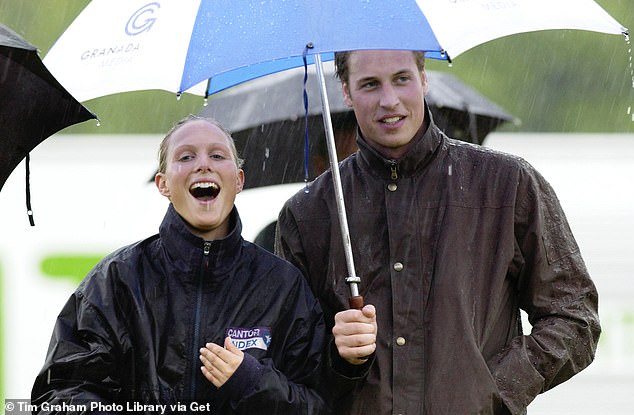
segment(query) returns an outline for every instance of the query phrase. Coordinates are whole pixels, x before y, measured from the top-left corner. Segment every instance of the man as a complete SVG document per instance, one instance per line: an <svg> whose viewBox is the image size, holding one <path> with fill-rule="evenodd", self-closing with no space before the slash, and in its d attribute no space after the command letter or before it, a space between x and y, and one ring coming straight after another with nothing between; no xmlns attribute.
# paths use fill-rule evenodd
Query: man
<svg viewBox="0 0 634 415"><path fill-rule="evenodd" d="M300 272L290 264L242 239L240 218L233 202L245 182L232 138L221 126L212 121L191 116L178 123L161 143L156 184L159 192L171 201L158 234L114 252L99 263L84 280L59 314L44 367L36 379L32 392L34 407L49 414L59 409L63 414L70 405L84 405L89 413L121 413L129 411L147 413L185 413L203 411L214 414L318 414L326 411L324 401L314 390L324 336L321 310Z"/></svg>
<svg viewBox="0 0 634 415"><path fill-rule="evenodd" d="M523 414L534 397L571 377L592 362L600 330L597 312L597 294L554 192L540 174L522 159L447 138L434 124L423 100L427 85L422 54L409 51L356 51L336 54L336 64L346 103L353 108L357 121L359 151L339 164L356 266L366 304L362 310L346 310L349 291L345 283L346 269L330 172L318 177L308 190L289 199L279 215L276 250L301 269L321 303L335 340L326 348L338 414ZM526 311L533 327L530 335L522 335L520 308Z"/></svg>

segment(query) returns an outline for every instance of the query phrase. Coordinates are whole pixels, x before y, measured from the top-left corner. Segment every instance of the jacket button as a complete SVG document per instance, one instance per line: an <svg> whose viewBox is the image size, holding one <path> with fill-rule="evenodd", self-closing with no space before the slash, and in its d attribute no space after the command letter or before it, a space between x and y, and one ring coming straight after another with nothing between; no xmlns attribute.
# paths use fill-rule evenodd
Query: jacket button
<svg viewBox="0 0 634 415"><path fill-rule="evenodd" d="M387 187L388 190L392 192L396 191L398 187L396 183L389 183Z"/></svg>
<svg viewBox="0 0 634 415"><path fill-rule="evenodd" d="M396 344L399 346L401 346L405 345L406 341L404 337L398 337L396 340Z"/></svg>
<svg viewBox="0 0 634 415"><path fill-rule="evenodd" d="M398 272L402 271L404 267L402 263L398 262L397 262L393 265L393 269Z"/></svg>

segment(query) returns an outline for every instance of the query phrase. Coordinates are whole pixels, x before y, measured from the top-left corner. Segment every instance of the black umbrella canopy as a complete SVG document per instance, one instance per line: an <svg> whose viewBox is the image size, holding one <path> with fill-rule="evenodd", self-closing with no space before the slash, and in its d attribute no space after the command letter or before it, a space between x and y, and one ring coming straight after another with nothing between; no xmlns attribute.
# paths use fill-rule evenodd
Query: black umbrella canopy
<svg viewBox="0 0 634 415"><path fill-rule="evenodd" d="M68 126L91 119L96 119L95 115L74 99L50 73L39 58L36 48L4 25L0 24L0 190L16 166L41 142L56 132Z"/></svg>
<svg viewBox="0 0 634 415"><path fill-rule="evenodd" d="M478 144L482 144L489 133L505 122L519 123L518 119L510 115L497 105L467 85L451 74L442 72L427 71L429 89L426 99L437 125L449 136L460 140Z"/></svg>
<svg viewBox="0 0 634 415"><path fill-rule="evenodd" d="M298 68L264 77L245 83L213 96L199 115L216 119L233 133L239 153L245 160L244 168L246 177L245 188L304 181L304 155L305 111L303 98L304 80L304 68ZM439 72L427 71L429 89L426 100L437 124L451 137L481 145L487 134L505 122L516 122L515 118L450 74ZM339 160L355 151L356 118L350 108L344 103L339 80L334 75L334 67L330 61L325 67L326 84ZM328 167L328 160L322 114L321 99L315 73L310 69L305 89L308 95L309 180L314 178Z"/></svg>

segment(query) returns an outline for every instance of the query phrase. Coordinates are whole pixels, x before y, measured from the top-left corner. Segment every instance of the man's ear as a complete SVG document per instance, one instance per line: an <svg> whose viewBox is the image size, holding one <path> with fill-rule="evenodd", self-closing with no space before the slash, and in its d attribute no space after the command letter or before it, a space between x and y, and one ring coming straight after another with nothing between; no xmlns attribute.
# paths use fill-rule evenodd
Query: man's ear
<svg viewBox="0 0 634 415"><path fill-rule="evenodd" d="M425 96L426 96L429 90L427 75L424 69L422 72L421 70L421 79L423 88L423 92Z"/></svg>
<svg viewBox="0 0 634 415"><path fill-rule="evenodd" d="M155 183L158 190L160 194L168 198L171 196L167 183L167 181L164 174L162 173L157 173L155 176Z"/></svg>
<svg viewBox="0 0 634 415"><path fill-rule="evenodd" d="M342 82L342 90L344 102L348 107L352 108L352 101L350 95L349 87L347 83L348 82Z"/></svg>
<svg viewBox="0 0 634 415"><path fill-rule="evenodd" d="M243 189L244 185L245 177L243 169L239 169L238 172L238 174L236 182L236 194L241 192Z"/></svg>

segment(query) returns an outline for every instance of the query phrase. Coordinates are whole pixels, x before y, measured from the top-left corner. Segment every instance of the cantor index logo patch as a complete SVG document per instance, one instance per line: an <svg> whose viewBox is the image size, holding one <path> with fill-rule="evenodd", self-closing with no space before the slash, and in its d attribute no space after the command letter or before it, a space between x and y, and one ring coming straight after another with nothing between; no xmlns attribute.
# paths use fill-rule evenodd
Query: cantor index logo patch
<svg viewBox="0 0 634 415"><path fill-rule="evenodd" d="M267 351L271 341L271 331L269 327L239 328L229 327L226 331L226 336L229 336L236 347L242 351L249 349L255 348Z"/></svg>

